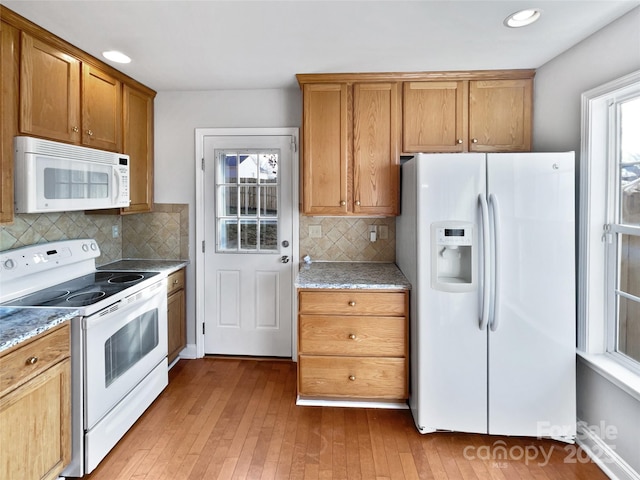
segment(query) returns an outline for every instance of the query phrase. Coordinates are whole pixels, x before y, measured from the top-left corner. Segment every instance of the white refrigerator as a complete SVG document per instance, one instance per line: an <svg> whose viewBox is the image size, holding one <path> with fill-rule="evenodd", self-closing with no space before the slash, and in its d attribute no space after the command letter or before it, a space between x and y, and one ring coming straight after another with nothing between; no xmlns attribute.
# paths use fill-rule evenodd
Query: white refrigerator
<svg viewBox="0 0 640 480"><path fill-rule="evenodd" d="M573 443L576 434L575 277L575 245L574 152L559 153L441 154L419 154L402 165L401 213L396 224L396 263L412 284L410 320L410 409L419 432L426 433L439 430L553 438Z"/></svg>

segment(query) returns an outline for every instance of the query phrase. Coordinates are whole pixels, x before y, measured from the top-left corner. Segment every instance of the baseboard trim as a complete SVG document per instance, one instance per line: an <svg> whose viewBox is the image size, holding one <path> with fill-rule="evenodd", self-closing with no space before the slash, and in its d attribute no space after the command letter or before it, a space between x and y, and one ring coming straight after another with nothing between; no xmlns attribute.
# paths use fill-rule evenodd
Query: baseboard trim
<svg viewBox="0 0 640 480"><path fill-rule="evenodd" d="M185 348L180 352L179 357L179 358L184 359L196 359L197 355L196 344L187 344Z"/></svg>
<svg viewBox="0 0 640 480"><path fill-rule="evenodd" d="M636 471L616 453L614 449L588 428L584 422L578 422L576 442L609 478L617 480L640 480L640 474Z"/></svg>

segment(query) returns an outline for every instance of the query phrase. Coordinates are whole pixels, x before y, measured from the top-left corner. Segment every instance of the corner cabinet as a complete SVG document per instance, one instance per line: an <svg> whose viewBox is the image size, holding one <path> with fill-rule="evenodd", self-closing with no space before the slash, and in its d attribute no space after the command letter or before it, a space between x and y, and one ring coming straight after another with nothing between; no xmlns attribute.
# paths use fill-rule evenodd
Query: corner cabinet
<svg viewBox="0 0 640 480"><path fill-rule="evenodd" d="M131 157L130 184L131 207L119 210L121 214L152 211L153 201L153 104L156 92L152 90L6 8L1 8L0 15L2 22L1 38L2 90L2 134L0 147L2 170L0 224L13 222L13 136L27 135L110 151L127 153Z"/></svg>
<svg viewBox="0 0 640 480"><path fill-rule="evenodd" d="M299 290L298 341L298 394L300 399L372 400L402 402L408 398L408 291L332 290Z"/></svg>
<svg viewBox="0 0 640 480"><path fill-rule="evenodd" d="M297 76L303 87L303 160L302 164L303 180L303 212L310 215L397 215L399 200L398 182L399 174L399 143L400 107L399 84L392 82L369 82L305 83L304 76Z"/></svg>
<svg viewBox="0 0 640 480"><path fill-rule="evenodd" d="M185 290L185 269L183 268L169 275L167 287L168 331L168 363L171 365L173 361L177 358L179 354L186 346L186 313Z"/></svg>
<svg viewBox="0 0 640 480"><path fill-rule="evenodd" d="M153 182L154 168L153 145L153 110L154 94L125 84L123 90L123 133L124 137L123 153L130 155L130 206L121 210L121 213L134 213L151 212L153 205Z"/></svg>
<svg viewBox="0 0 640 480"><path fill-rule="evenodd" d="M70 323L66 323L0 354L0 370L2 374L0 382L0 455L0 479L56 479L71 459L71 376L70 353Z"/></svg>

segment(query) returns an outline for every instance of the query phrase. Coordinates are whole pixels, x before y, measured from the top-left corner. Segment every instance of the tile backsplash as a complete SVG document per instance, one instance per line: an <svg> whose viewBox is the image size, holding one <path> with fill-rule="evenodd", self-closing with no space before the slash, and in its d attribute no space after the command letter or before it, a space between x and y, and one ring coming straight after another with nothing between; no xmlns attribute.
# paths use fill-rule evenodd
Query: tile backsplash
<svg viewBox="0 0 640 480"><path fill-rule="evenodd" d="M61 212L57 213L35 214L20 214L15 216L13 224L0 226L0 251L40 243L62 240L84 238L94 238L100 247L101 256L96 259L96 264L100 265L122 258L122 217L118 215L102 214L93 215L82 212ZM118 238L113 238L113 229L114 225L118 230L119 234Z"/></svg>
<svg viewBox="0 0 640 480"><path fill-rule="evenodd" d="M94 238L100 246L101 256L96 259L96 264L101 265L124 258L165 259L189 259L188 234L188 205L176 204L155 204L153 212L122 216L107 214L86 214L82 212L67 212L40 214L24 214L16 215L13 224L0 226L0 251L38 243L81 238ZM114 239L113 232L115 226L119 235Z"/></svg>
<svg viewBox="0 0 640 480"><path fill-rule="evenodd" d="M395 262L395 218L316 217L300 215L300 254L302 258L308 254L312 260L327 261L368 261ZM371 242L369 236L369 229L371 225L375 225L378 231L376 242ZM386 227L387 238L381 238L381 232Z"/></svg>

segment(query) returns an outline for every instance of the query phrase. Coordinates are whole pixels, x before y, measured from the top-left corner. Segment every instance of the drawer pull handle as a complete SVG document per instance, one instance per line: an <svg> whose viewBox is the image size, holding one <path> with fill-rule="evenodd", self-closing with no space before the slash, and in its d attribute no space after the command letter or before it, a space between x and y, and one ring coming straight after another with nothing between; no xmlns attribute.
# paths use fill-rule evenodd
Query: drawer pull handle
<svg viewBox="0 0 640 480"><path fill-rule="evenodd" d="M356 304L356 302L354 301L349 301L348 304L349 306L354 307Z"/></svg>
<svg viewBox="0 0 640 480"><path fill-rule="evenodd" d="M356 339L356 335L352 333L350 333L348 338L352 340L355 340Z"/></svg>
<svg viewBox="0 0 640 480"><path fill-rule="evenodd" d="M34 365L38 361L38 357L33 356L28 359L27 358L26 364L30 365Z"/></svg>
<svg viewBox="0 0 640 480"><path fill-rule="evenodd" d="M177 285L179 282L176 278L173 282L173 285Z"/></svg>
<svg viewBox="0 0 640 480"><path fill-rule="evenodd" d="M353 375L350 375L349 378L350 381L355 381L356 379L357 378Z"/></svg>

